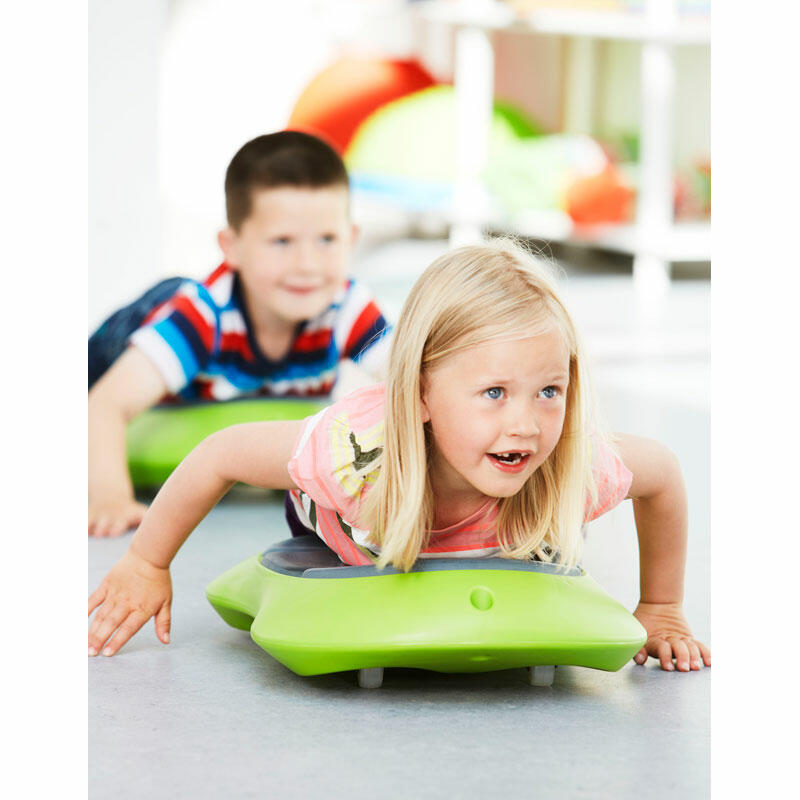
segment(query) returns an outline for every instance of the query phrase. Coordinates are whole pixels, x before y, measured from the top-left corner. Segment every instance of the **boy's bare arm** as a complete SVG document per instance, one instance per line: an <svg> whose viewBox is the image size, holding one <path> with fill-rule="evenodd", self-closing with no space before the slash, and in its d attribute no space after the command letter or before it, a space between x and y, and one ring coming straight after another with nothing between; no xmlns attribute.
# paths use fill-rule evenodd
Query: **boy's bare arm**
<svg viewBox="0 0 800 800"><path fill-rule="evenodd" d="M649 655L659 658L663 669L673 670L672 658L676 659L679 672L698 669L704 664L710 665L710 651L704 644L694 639L682 609L684 577L688 532L688 513L686 492L680 466L674 454L662 445L650 439L618 433L620 457L633 474L633 481L628 496L633 502L639 547L640 573L640 601L634 613L648 631L648 641L634 659L642 664Z"/></svg>
<svg viewBox="0 0 800 800"><path fill-rule="evenodd" d="M89 654L112 655L154 615L158 637L165 643L169 640L171 594L170 563L188 535L235 482L243 482L262 487L280 489L294 486L287 469L293 446L302 426L302 421L276 421L236 425L214 434L203 441L183 460L164 485L149 508L126 553L112 569L89 599L89 614L97 609L89 629Z"/></svg>
<svg viewBox="0 0 800 800"><path fill-rule="evenodd" d="M136 502L128 469L125 434L127 423L136 416L159 401L167 392L167 387L161 375L149 359L134 347L129 347L89 391L88 404L88 433L89 500L88 533L95 536L116 536L141 522L146 506Z"/></svg>

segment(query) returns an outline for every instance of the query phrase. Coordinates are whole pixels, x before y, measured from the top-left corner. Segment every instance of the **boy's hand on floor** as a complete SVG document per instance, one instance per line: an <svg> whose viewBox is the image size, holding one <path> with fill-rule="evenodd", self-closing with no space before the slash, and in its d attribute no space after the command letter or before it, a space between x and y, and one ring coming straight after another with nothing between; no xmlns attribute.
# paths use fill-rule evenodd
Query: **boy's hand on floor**
<svg viewBox="0 0 800 800"><path fill-rule="evenodd" d="M154 616L157 637L166 645L169 641L172 589L169 569L155 566L129 549L89 597L88 614L98 609L89 627L88 642L88 654L92 656L100 653L109 656L117 652L150 618Z"/></svg>
<svg viewBox="0 0 800 800"><path fill-rule="evenodd" d="M147 509L146 505L131 499L113 502L90 503L88 514L88 535L96 537L117 537L131 529L135 529L140 524Z"/></svg>
<svg viewBox="0 0 800 800"><path fill-rule="evenodd" d="M680 603L648 603L640 602L633 613L646 630L648 637L644 647L633 657L637 664L645 664L648 655L659 659L663 670L672 671L677 665L677 670L685 672L701 669L703 665L711 666L710 650L706 645L694 638L685 617ZM676 664L672 665L674 657Z"/></svg>

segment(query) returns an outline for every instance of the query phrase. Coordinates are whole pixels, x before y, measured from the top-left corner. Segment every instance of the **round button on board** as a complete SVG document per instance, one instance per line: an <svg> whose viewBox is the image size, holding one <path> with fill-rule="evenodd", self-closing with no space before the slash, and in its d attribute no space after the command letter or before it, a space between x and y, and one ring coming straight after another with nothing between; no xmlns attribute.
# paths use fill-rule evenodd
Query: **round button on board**
<svg viewBox="0 0 800 800"><path fill-rule="evenodd" d="M484 611L489 609L492 607L494 598L490 590L484 587L480 586L474 588L470 595L470 602L476 609Z"/></svg>

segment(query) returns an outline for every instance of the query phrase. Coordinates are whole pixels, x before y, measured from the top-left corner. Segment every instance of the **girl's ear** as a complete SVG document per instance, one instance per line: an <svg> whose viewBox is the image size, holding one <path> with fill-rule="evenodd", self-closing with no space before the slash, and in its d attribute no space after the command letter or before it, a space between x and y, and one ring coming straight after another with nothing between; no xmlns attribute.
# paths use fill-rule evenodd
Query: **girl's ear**
<svg viewBox="0 0 800 800"><path fill-rule="evenodd" d="M424 375L420 385L420 399L419 397L421 419L423 423L430 421L430 413L428 409L425 396L426 392L424 380Z"/></svg>
<svg viewBox="0 0 800 800"><path fill-rule="evenodd" d="M238 237L235 231L229 226L219 232L217 238L218 244L224 255L226 263L231 267L235 268L239 266L238 251Z"/></svg>

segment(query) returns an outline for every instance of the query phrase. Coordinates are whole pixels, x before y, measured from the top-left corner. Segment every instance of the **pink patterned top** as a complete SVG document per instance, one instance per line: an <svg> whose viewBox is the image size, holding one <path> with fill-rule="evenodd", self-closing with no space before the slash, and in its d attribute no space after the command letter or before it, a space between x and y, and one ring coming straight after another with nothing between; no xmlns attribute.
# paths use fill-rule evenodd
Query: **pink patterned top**
<svg viewBox="0 0 800 800"><path fill-rule="evenodd" d="M379 467L371 471L364 468L380 454L383 443L384 384L377 384L356 391L305 420L288 466L290 475L298 488L291 491L290 495L300 520L319 535L344 563L352 565L371 565L379 548L367 541L369 531L364 529L360 514L363 501L375 482ZM487 557L500 553L496 527L497 508L495 500L489 499L485 505L465 519L444 529L432 530L420 558L451 557ZM593 472L598 492L598 502L594 506L587 497L584 515L585 522L595 519L626 499L633 476L607 442L596 437L593 441Z"/></svg>

